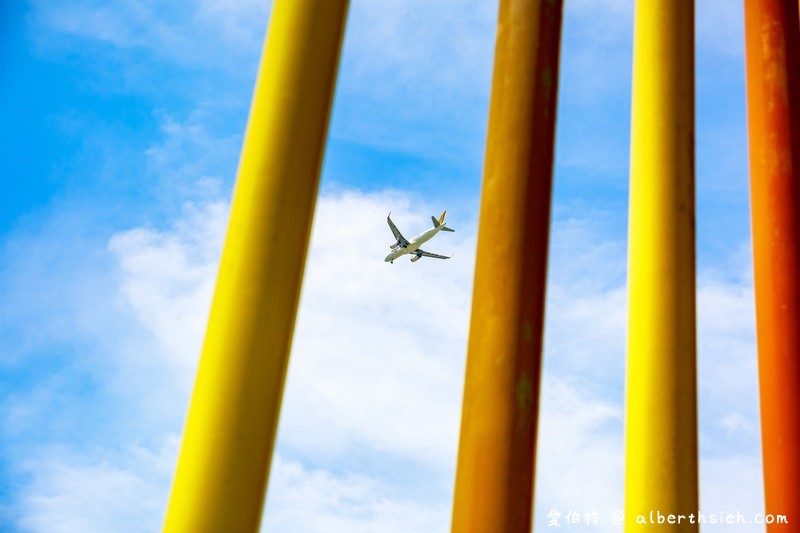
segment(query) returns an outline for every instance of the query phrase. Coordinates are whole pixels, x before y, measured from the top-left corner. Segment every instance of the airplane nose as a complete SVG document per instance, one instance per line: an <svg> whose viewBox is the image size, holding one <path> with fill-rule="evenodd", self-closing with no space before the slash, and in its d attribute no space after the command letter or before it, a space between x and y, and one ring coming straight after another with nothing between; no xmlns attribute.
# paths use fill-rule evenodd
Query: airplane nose
<svg viewBox="0 0 800 533"><path fill-rule="evenodd" d="M389 262L391 259L391 254L390 254L386 256L385 261L385 262Z"/></svg>

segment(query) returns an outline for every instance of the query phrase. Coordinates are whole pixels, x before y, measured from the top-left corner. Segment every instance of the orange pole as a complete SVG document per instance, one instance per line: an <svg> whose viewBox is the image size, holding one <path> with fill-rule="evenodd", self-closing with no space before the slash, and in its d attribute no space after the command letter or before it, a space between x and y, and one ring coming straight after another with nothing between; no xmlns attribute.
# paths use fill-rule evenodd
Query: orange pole
<svg viewBox="0 0 800 533"><path fill-rule="evenodd" d="M476 267L452 523L453 532L527 532L531 531L534 468L546 278L562 4L560 0L500 0L478 239Z"/></svg>
<svg viewBox="0 0 800 533"><path fill-rule="evenodd" d="M797 0L745 0L745 22L748 118L751 182L751 197L762 436L766 513L788 515L788 525L781 524L767 527L775 531L800 531L800 27Z"/></svg>

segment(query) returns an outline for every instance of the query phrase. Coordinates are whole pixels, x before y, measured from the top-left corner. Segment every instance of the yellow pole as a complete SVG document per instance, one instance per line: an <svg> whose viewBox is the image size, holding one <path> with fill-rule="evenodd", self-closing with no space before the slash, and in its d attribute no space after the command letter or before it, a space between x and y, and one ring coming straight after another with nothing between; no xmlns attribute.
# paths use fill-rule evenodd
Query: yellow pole
<svg viewBox="0 0 800 533"><path fill-rule="evenodd" d="M684 515L680 530L697 530L688 517L698 511L696 389L694 186L694 11L693 0L640 0L636 3L634 39L629 236L629 329L628 333L625 499L626 530L658 528L668 524L669 514ZM663 524L650 525L650 512L657 523L659 514L665 516ZM636 525L641 514L647 523Z"/></svg>
<svg viewBox="0 0 800 533"><path fill-rule="evenodd" d="M266 489L292 335L318 183L348 0L275 0L244 141L228 229L206 335L164 527L167 532L257 531Z"/></svg>
<svg viewBox="0 0 800 533"><path fill-rule="evenodd" d="M549 227L562 3L557 0L500 0L479 228L477 256L452 523L453 532L529 532L531 528L535 453Z"/></svg>

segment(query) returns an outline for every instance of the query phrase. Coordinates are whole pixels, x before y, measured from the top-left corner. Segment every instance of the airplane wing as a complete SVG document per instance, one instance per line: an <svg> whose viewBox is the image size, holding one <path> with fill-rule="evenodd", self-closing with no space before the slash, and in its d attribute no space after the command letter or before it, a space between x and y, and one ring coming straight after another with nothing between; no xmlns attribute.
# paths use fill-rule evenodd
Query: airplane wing
<svg viewBox="0 0 800 533"><path fill-rule="evenodd" d="M396 226L391 219L390 216L390 212L388 217L387 215L387 221L390 228L393 234L400 246L404 247L408 246L409 242L400 232Z"/></svg>
<svg viewBox="0 0 800 533"><path fill-rule="evenodd" d="M417 249L414 253L418 255L418 256L422 256L439 259L449 259L453 256L446 256L430 253L420 249Z"/></svg>

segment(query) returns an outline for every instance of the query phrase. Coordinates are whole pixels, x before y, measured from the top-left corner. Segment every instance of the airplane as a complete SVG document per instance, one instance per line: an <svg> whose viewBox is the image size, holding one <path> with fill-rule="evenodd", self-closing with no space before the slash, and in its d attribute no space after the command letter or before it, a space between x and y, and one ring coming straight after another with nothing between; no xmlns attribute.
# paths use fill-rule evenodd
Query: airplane
<svg viewBox="0 0 800 533"><path fill-rule="evenodd" d="M393 234L396 239L396 243L390 245L391 252L386 256L385 261L391 263L400 256L407 254L412 254L411 261L415 262L424 256L439 259L448 259L453 256L446 256L430 253L423 250L419 247L441 231L453 232L456 231L446 226L444 221L446 213L445 210L438 220L432 216L433 226L410 240L405 239L393 222L390 217L391 211L387 217L387 222Z"/></svg>

